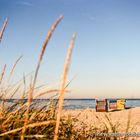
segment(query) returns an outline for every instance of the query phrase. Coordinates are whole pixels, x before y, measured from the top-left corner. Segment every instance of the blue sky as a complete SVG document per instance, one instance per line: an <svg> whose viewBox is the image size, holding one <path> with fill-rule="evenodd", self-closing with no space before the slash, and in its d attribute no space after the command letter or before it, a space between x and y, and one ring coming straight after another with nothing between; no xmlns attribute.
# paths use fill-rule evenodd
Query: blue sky
<svg viewBox="0 0 140 140"><path fill-rule="evenodd" d="M17 58L22 54L23 58L16 69L15 76L15 80L21 79L24 73L28 73L34 70L41 50L42 45L48 31L57 18L62 14L64 18L58 26L54 34L47 47L39 74L39 82L51 84L59 84L61 74L63 70L63 65L70 39L73 32L77 33L74 51L72 57L71 65L69 73L69 81L76 75L76 77L69 87L73 92L65 96L69 98L86 98L109 97L140 97L140 29L140 0L63 0L0 0L0 27L2 27L5 17L9 16L9 22L6 29L2 43L0 45L0 69L6 63L8 66L7 72L8 71Z"/></svg>

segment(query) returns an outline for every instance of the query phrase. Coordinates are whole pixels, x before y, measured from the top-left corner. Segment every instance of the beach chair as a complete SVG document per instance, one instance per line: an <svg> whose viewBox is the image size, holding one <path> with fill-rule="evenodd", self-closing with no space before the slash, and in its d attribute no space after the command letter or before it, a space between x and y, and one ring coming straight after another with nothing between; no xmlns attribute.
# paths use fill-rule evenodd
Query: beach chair
<svg viewBox="0 0 140 140"><path fill-rule="evenodd" d="M107 99L96 99L96 112L107 112L108 110L108 108Z"/></svg>
<svg viewBox="0 0 140 140"><path fill-rule="evenodd" d="M125 108L125 100L124 99L120 99L118 100L117 101L117 110L124 110Z"/></svg>
<svg viewBox="0 0 140 140"><path fill-rule="evenodd" d="M114 99L110 99L109 102L109 110L117 110L117 100Z"/></svg>

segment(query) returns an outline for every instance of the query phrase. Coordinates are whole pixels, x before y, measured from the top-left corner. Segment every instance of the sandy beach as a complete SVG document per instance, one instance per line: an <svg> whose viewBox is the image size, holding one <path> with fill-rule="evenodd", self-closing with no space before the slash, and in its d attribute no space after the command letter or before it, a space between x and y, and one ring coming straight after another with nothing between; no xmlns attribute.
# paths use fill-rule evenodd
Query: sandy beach
<svg viewBox="0 0 140 140"><path fill-rule="evenodd" d="M96 112L96 110L95 109L91 109L75 110L67 110L63 111L63 116L68 116L74 119L75 121L73 122L75 131L80 132L83 130L88 132L94 129L100 130L101 133L103 129L104 131L106 128L109 133L113 133L115 130L115 133L132 133L129 135L133 135L135 133L139 134L137 137L138 140L140 138L140 107L134 107L136 108L127 109L119 111L109 112Z"/></svg>

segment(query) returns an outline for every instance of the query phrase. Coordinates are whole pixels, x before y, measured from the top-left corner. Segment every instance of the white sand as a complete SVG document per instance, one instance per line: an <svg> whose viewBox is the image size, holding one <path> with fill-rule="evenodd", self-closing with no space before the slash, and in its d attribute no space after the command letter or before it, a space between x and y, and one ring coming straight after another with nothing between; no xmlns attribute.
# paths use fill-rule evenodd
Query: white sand
<svg viewBox="0 0 140 140"><path fill-rule="evenodd" d="M75 123L74 121L75 129L76 131L80 131L82 129L89 130L92 128L98 127L96 128L101 129L106 125L108 127L110 132L112 132L112 130L111 123L113 126L118 124L120 125L116 126L118 132L123 133L121 132L126 132L126 130L128 127L128 119L130 122L130 127L128 130L128 132L133 132L140 133L140 107L135 107L137 108L133 108L119 111L111 112L96 112L95 109L91 109L77 110L64 110L63 112L63 116L70 116L73 118L75 118ZM110 121L108 121L107 117L108 117ZM138 138L139 140L140 138L140 137Z"/></svg>

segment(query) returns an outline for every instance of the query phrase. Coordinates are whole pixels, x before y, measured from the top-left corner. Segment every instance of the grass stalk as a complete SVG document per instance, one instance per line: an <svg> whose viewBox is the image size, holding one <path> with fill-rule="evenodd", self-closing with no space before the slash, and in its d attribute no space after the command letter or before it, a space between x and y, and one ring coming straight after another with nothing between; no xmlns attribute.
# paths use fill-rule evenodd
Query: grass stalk
<svg viewBox="0 0 140 140"><path fill-rule="evenodd" d="M0 33L0 42L1 42L5 29L8 21L8 17L6 17L6 18L3 25L2 29Z"/></svg>
<svg viewBox="0 0 140 140"><path fill-rule="evenodd" d="M26 129L26 127L28 123L29 115L30 109L31 99L32 85L31 86L32 81L32 79L30 85L30 90L28 94L28 100L27 105L27 109L25 113L25 120L23 130L22 128L21 140L24 140L24 136Z"/></svg>
<svg viewBox="0 0 140 140"><path fill-rule="evenodd" d="M62 16L60 16L56 21L52 27L51 28L46 37L44 44L43 44L39 59L35 73L34 79L33 82L33 88L31 89L35 90L34 89L36 83L37 77L39 70L41 62L43 58L44 53L46 49L48 43L54 31L61 20L62 18ZM33 90L32 92L33 94Z"/></svg>
<svg viewBox="0 0 140 140"><path fill-rule="evenodd" d="M48 125L56 122L54 120L50 120L50 121L37 122L35 123L29 124L25 127L28 128L32 128L44 125ZM0 134L0 137L10 134L12 134L16 132L20 131L24 128L23 127L19 127L21 128L18 128L8 131L4 133Z"/></svg>
<svg viewBox="0 0 140 140"><path fill-rule="evenodd" d="M27 114L25 118L25 121L24 126L22 130L21 140L24 140L24 134L26 130L26 126L28 122L28 117L29 119L28 115L29 113L30 103L33 97L32 98L34 90L36 83L37 77L39 70L41 62L43 58L44 53L48 43L51 37L59 22L61 21L62 17L61 15L56 21L50 30L47 35L44 43L42 47L41 53L39 59L35 73L34 80L33 79L33 84L31 86L28 98L28 102L27 113L25 114Z"/></svg>
<svg viewBox="0 0 140 140"><path fill-rule="evenodd" d="M6 64L5 64L1 73L0 78L0 83L1 85L5 72L6 68Z"/></svg>
<svg viewBox="0 0 140 140"><path fill-rule="evenodd" d="M69 48L68 49L66 58L65 62L64 67L62 78L62 83L61 81L60 89L59 93L60 93L59 97L58 106L57 114L56 123L55 129L54 140L57 140L58 138L58 133L60 122L60 120L62 109L64 99L65 89L67 78L69 67L71 56L74 45L74 43L76 35L77 34L73 33Z"/></svg>
<svg viewBox="0 0 140 140"><path fill-rule="evenodd" d="M128 117L127 124L125 132L127 134L129 131L131 123L131 109L128 113ZM126 136L125 135L124 140L128 140L128 137Z"/></svg>
<svg viewBox="0 0 140 140"><path fill-rule="evenodd" d="M11 78L16 67L16 66L23 56L21 55L15 62L10 72L10 74L8 80L9 82Z"/></svg>

